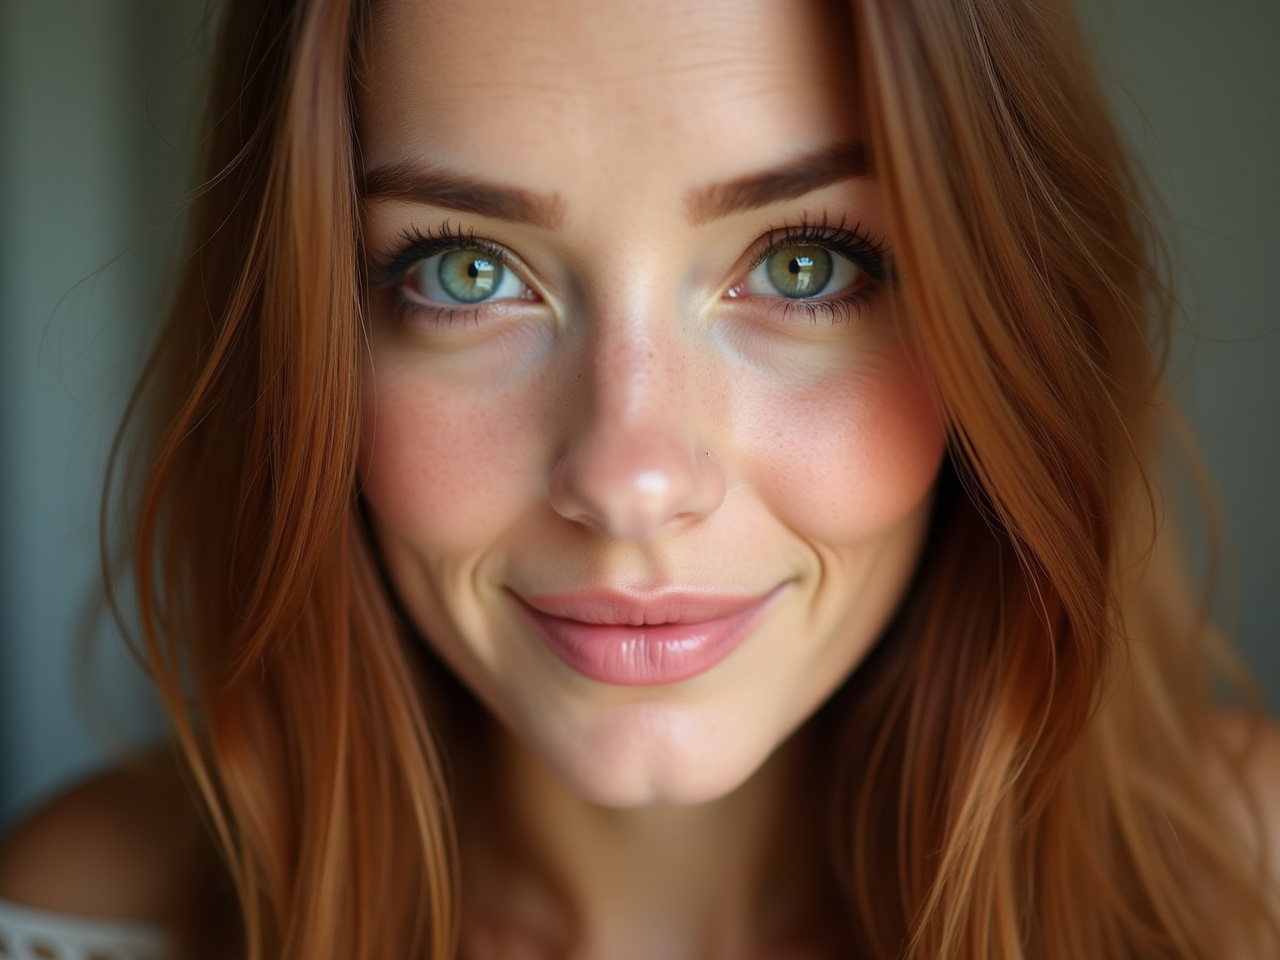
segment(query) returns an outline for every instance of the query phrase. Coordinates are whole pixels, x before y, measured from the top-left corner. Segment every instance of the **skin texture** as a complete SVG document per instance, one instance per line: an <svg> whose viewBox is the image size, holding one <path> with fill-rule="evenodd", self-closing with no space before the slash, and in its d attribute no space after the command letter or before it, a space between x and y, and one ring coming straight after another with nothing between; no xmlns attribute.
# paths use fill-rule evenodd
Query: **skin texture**
<svg viewBox="0 0 1280 960"><path fill-rule="evenodd" d="M524 0L486 5L482 17L465 5L398 1L379 6L367 41L357 106L364 173L374 182L393 163L448 171L542 196L541 223L518 222L374 191L363 220L372 273L370 354L364 389L360 482L392 583L413 623L500 724L483 816L510 824L511 836L462 848L473 902L499 904L471 924L476 956L505 929L520 942L569 938L584 955L674 957L751 950L793 923L781 918L765 933L757 906L777 894L763 878L813 875L811 843L778 843L815 833L799 795L805 751L792 736L865 656L897 606L920 553L945 434L893 306L894 289L863 272L832 298L859 296L842 317L812 316L761 282L754 261L785 228L841 223L890 248L875 178L851 177L763 206L708 219L705 190L858 139L848 24L828 5L781 0L601 4L582 0ZM676 684L625 687L585 679L551 654L512 598L590 588L644 595L671 589L738 595L780 593L742 645L711 670ZM381 269L412 233L462 232L503 248L519 278L502 298L443 317L401 308L400 301L429 299L418 273Z"/></svg>
<svg viewBox="0 0 1280 960"><path fill-rule="evenodd" d="M393 163L429 164L546 195L531 223L380 196L368 201L364 225L375 271L362 435L361 486L396 591L423 635L492 715L449 744L462 856L463 958L845 958L834 879L825 871L817 782L828 759L820 724L805 722L874 645L918 558L944 438L885 284L859 281L860 309L810 319L769 292L755 266L763 242L784 226L843 221L890 245L874 179L846 179L716 219L704 189L858 138L846 26L825 7L800 1L678 3L496 2L477 6L407 0L377 4L359 86L361 158L371 175ZM81 786L24 822L0 851L0 897L48 910L172 924L190 910L232 942L236 932L210 905L234 902L208 837L181 764L157 757L154 768L112 774ZM512 592L542 593L605 586L640 595L670 587L748 594L779 587L779 599L743 646L707 674L667 686L622 688L586 680L552 657L513 606ZM395 307L422 271L381 267L407 230L437 230L443 221L508 250L516 281L498 303L436 320ZM1268 726L1250 775L1265 816L1266 836L1247 833L1275 861L1280 740ZM1228 771L1211 767L1207 782L1232 794ZM1247 736L1240 718L1223 720L1229 741ZM1231 806L1251 832L1250 811Z"/></svg>

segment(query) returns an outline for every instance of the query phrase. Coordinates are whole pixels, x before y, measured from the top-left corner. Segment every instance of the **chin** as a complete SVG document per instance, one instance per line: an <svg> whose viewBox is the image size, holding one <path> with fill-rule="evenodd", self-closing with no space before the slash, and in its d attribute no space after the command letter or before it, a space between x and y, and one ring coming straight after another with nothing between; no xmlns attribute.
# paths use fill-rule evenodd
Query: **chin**
<svg viewBox="0 0 1280 960"><path fill-rule="evenodd" d="M550 737L531 746L535 755L565 787L583 799L601 806L620 809L660 806L692 806L720 800L740 788L764 765L779 741L746 735L742 725L667 704L638 704L623 708L564 739Z"/></svg>

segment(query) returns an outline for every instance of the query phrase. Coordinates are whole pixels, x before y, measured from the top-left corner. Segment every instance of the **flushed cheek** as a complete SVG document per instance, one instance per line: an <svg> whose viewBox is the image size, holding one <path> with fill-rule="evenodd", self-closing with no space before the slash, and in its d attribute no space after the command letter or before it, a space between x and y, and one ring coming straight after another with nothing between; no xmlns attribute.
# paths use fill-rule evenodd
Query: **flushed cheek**
<svg viewBox="0 0 1280 960"><path fill-rule="evenodd" d="M945 446L945 434L924 382L905 360L875 365L856 373L803 384L780 385L738 400L738 409L761 452L754 482L787 525L806 538L834 545L856 543L886 532L905 519L926 496L939 470Z"/></svg>
<svg viewBox="0 0 1280 960"><path fill-rule="evenodd" d="M387 527L412 548L428 546L436 553L468 552L480 548L518 515L538 474L532 406L521 396L470 398L408 378L399 382L382 382L364 389L360 459L360 473L365 499Z"/></svg>

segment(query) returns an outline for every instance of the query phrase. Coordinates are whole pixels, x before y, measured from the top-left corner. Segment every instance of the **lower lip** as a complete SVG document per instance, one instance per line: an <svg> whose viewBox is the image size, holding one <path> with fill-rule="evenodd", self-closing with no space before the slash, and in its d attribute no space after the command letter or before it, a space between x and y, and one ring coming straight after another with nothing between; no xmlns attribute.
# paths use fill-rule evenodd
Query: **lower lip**
<svg viewBox="0 0 1280 960"><path fill-rule="evenodd" d="M620 686L652 686L676 683L708 671L730 655L745 639L780 592L779 587L745 609L728 616L692 623L668 623L642 626L587 623L544 613L523 602L519 604L551 651L571 669L593 681Z"/></svg>

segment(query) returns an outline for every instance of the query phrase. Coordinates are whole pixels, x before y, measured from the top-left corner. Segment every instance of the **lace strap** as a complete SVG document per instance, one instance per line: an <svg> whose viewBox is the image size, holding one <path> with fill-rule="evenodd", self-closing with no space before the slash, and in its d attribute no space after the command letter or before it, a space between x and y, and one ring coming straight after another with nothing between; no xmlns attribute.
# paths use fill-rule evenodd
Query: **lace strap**
<svg viewBox="0 0 1280 960"><path fill-rule="evenodd" d="M171 952L169 939L163 930L147 924L72 916L35 909L0 900L0 960L168 960Z"/></svg>

